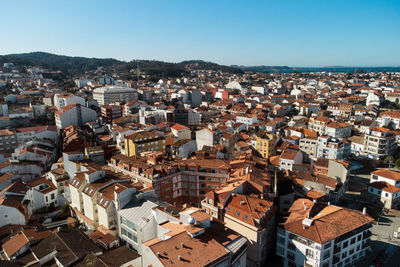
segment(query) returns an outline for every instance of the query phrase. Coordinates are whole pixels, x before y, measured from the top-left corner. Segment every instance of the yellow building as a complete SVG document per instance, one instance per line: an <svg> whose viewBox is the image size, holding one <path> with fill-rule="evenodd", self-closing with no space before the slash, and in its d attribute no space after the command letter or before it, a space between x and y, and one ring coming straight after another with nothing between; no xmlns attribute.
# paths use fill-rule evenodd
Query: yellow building
<svg viewBox="0 0 400 267"><path fill-rule="evenodd" d="M274 155L275 153L275 147L277 139L276 135L267 133L265 134L264 134L257 136L257 140L256 147L257 151L265 158L268 158Z"/></svg>
<svg viewBox="0 0 400 267"><path fill-rule="evenodd" d="M141 153L144 152L154 151L165 152L165 140L163 136L155 131L144 131L142 132L137 132L133 134L129 135L125 137L125 154L128 156L140 156Z"/></svg>

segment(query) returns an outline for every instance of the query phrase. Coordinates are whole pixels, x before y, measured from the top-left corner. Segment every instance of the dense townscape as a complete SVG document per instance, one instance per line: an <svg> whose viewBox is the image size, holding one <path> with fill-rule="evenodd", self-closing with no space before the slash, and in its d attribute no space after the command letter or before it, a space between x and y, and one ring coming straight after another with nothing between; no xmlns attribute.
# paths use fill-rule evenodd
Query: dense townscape
<svg viewBox="0 0 400 267"><path fill-rule="evenodd" d="M133 63L123 75L110 66L99 66L77 73L18 62L5 62L0 67L0 221L1 266L288 266L383 266L399 254L400 197L400 73L392 72L257 72L196 62L187 62L177 77L162 71L150 74Z"/></svg>

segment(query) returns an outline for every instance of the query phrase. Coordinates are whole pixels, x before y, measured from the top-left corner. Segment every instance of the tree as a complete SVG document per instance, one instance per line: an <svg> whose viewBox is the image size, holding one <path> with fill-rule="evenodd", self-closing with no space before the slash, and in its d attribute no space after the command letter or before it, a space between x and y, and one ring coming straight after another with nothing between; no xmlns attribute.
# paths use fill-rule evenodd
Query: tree
<svg viewBox="0 0 400 267"><path fill-rule="evenodd" d="M400 158L396 160L395 164L396 168L400 169Z"/></svg>
<svg viewBox="0 0 400 267"><path fill-rule="evenodd" d="M387 156L384 160L387 164L388 163L390 169L392 166L392 162L393 164L394 160L393 156L389 156L391 155ZM396 163L397 165L397 160Z"/></svg>

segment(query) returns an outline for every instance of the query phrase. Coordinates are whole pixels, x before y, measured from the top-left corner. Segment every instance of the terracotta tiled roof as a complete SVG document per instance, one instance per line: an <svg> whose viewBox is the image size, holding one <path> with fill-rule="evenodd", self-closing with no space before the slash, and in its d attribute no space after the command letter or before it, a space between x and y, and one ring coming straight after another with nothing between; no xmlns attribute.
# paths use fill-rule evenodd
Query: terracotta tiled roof
<svg viewBox="0 0 400 267"><path fill-rule="evenodd" d="M290 215L282 226L288 231L313 241L322 244L345 234L349 232L372 222L374 219L367 215L363 215L361 211L353 210L336 206L316 203L308 199L297 199L289 210ZM304 225L303 220L308 217L312 220L310 226Z"/></svg>
<svg viewBox="0 0 400 267"><path fill-rule="evenodd" d="M377 181L379 182L374 182L369 184L369 186L382 190L386 192L395 193L400 191L400 188L399 188L388 183L383 181Z"/></svg>
<svg viewBox="0 0 400 267"><path fill-rule="evenodd" d="M400 172L392 170L386 169L380 169L371 173L371 174L384 177L395 181L400 180Z"/></svg>

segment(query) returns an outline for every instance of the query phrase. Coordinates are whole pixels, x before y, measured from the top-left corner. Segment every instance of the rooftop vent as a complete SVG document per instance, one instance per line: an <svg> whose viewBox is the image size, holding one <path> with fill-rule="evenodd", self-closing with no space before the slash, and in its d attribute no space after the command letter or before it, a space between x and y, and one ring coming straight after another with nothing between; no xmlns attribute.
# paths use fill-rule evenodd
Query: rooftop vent
<svg viewBox="0 0 400 267"><path fill-rule="evenodd" d="M307 226L310 227L312 225L313 221L313 219L308 218L304 218L303 221L303 226Z"/></svg>
<svg viewBox="0 0 400 267"><path fill-rule="evenodd" d="M178 255L178 260L182 261L183 259L181 255Z"/></svg>

